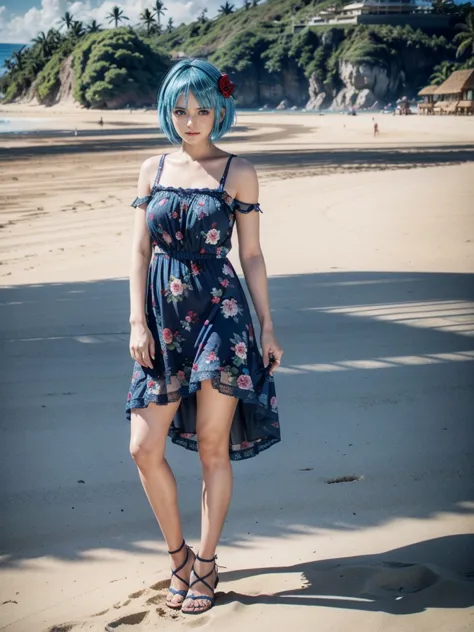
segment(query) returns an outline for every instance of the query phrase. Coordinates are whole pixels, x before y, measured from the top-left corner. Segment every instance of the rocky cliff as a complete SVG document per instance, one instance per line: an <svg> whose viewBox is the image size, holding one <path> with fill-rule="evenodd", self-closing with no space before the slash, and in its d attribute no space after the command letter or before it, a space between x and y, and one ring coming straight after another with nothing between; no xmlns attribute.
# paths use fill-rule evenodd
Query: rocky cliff
<svg viewBox="0 0 474 632"><path fill-rule="evenodd" d="M313 72L309 81L309 100L306 104L306 110L320 110L328 108L334 110L346 109L352 107L363 108L380 107L395 99L404 86L404 74L397 65L393 64L388 68L376 64L362 63L357 63L341 60L338 67L339 80L342 86L338 88L330 81L322 82Z"/></svg>

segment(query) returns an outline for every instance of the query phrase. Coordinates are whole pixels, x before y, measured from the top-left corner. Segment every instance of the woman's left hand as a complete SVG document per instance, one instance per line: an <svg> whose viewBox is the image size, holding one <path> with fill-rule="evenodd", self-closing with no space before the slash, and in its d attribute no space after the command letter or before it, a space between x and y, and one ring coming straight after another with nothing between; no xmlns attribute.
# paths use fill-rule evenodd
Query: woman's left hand
<svg viewBox="0 0 474 632"><path fill-rule="evenodd" d="M270 371L270 375L273 375L273 371L280 366L283 351L274 334L273 330L262 330L261 337L261 342L263 354L263 361L266 368L269 363L271 364Z"/></svg>

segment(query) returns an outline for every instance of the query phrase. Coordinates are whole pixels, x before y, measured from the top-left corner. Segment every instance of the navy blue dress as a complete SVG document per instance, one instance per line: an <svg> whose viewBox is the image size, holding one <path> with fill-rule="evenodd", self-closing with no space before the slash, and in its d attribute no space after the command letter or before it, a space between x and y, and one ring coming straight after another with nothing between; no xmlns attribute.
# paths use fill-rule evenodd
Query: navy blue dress
<svg viewBox="0 0 474 632"><path fill-rule="evenodd" d="M156 351L152 370L135 362L126 407L126 417L130 420L131 409L146 408L150 402L161 405L180 400L180 404L169 430L172 442L191 450L198 450L196 430L197 392L203 380L210 379L214 389L239 399L230 431L229 452L231 460L240 460L254 456L280 441L280 429L274 378L264 364L256 341L249 307L239 279L227 256L231 248L231 240L236 213L261 212L259 204L246 204L232 198L225 191L226 178L233 155L230 156L218 188L179 188L160 185L160 179L166 154L161 157L157 174L150 195L134 199L132 206L146 208L146 220L152 243L152 256L147 277L146 310L147 324L155 340Z"/></svg>

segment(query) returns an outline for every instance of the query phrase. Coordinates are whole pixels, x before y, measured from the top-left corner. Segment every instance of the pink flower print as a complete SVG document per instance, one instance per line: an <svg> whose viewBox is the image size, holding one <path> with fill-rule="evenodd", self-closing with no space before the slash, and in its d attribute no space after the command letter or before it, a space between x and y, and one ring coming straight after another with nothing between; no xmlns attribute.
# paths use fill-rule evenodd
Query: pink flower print
<svg viewBox="0 0 474 632"><path fill-rule="evenodd" d="M183 238L183 234L179 231L175 233L177 234L175 235L177 240L182 240Z"/></svg>
<svg viewBox="0 0 474 632"><path fill-rule="evenodd" d="M206 321L204 323L205 326L209 325L209 320L206 319Z"/></svg>
<svg viewBox="0 0 474 632"><path fill-rule="evenodd" d="M199 368L197 363L194 363L192 367L193 372L194 371L197 371L198 369Z"/></svg>
<svg viewBox="0 0 474 632"><path fill-rule="evenodd" d="M275 396L273 396L270 401L270 404L272 409L276 409L277 405L277 397Z"/></svg>
<svg viewBox="0 0 474 632"><path fill-rule="evenodd" d="M241 389L246 390L252 390L253 386L252 381L249 375L243 374L239 376L237 380L237 384Z"/></svg>
<svg viewBox="0 0 474 632"><path fill-rule="evenodd" d="M149 220L153 221L155 216L154 215L153 213L149 213L150 214L148 216Z"/></svg>
<svg viewBox="0 0 474 632"><path fill-rule="evenodd" d="M213 362L217 360L217 356L215 352L211 351L208 355L206 360L206 364L207 363Z"/></svg>
<svg viewBox="0 0 474 632"><path fill-rule="evenodd" d="M175 210L172 214L172 217L175 219L177 219L179 216L177 212Z"/></svg>
<svg viewBox="0 0 474 632"><path fill-rule="evenodd" d="M191 270L193 275L196 276L200 273L200 271L199 267L195 262L191 263Z"/></svg>
<svg viewBox="0 0 474 632"><path fill-rule="evenodd" d="M198 219L203 219L205 217L205 213L204 212L200 212L198 215Z"/></svg>
<svg viewBox="0 0 474 632"><path fill-rule="evenodd" d="M130 401L131 399L131 393L129 392L127 397L127 401Z"/></svg>
<svg viewBox="0 0 474 632"><path fill-rule="evenodd" d="M213 245L217 244L219 240L220 236L220 231L214 228L213 228L207 232L206 237L206 243Z"/></svg>
<svg viewBox="0 0 474 632"><path fill-rule="evenodd" d="M173 279L170 284L170 290L173 296L181 296L183 292L183 284L181 280L179 279Z"/></svg>
<svg viewBox="0 0 474 632"><path fill-rule="evenodd" d="M147 383L147 387L149 388L153 388L155 386L155 382L153 380L149 380Z"/></svg>
<svg viewBox="0 0 474 632"><path fill-rule="evenodd" d="M185 380L185 375L184 371L181 370L177 372L177 377L180 382L186 381Z"/></svg>
<svg viewBox="0 0 474 632"><path fill-rule="evenodd" d="M171 344L173 340L173 334L169 328L164 328L162 334L163 332L163 337L165 344Z"/></svg>
<svg viewBox="0 0 474 632"><path fill-rule="evenodd" d="M222 270L225 275L232 277L234 277L234 274L232 269L229 264L225 263Z"/></svg>
<svg viewBox="0 0 474 632"><path fill-rule="evenodd" d="M199 206L203 206L205 205L205 201L204 200L200 200L198 204Z"/></svg>
<svg viewBox="0 0 474 632"><path fill-rule="evenodd" d="M238 314L239 310L238 305L236 299L233 298L229 299L225 299L222 303L221 308L225 318L234 317Z"/></svg>
<svg viewBox="0 0 474 632"><path fill-rule="evenodd" d="M204 248L201 248L200 253L200 254L204 254L206 252Z"/></svg>
<svg viewBox="0 0 474 632"><path fill-rule="evenodd" d="M246 449L253 446L253 443L246 441L242 441L241 445L240 443L240 448L242 449Z"/></svg>
<svg viewBox="0 0 474 632"><path fill-rule="evenodd" d="M188 209L188 205L187 203L183 203L182 205L182 209L183 211L187 211Z"/></svg>
<svg viewBox="0 0 474 632"><path fill-rule="evenodd" d="M228 279L222 279L220 282L220 284L224 287L228 287L230 282L229 281Z"/></svg>
<svg viewBox="0 0 474 632"><path fill-rule="evenodd" d="M172 242L172 238L171 237L168 233L169 232L163 231L162 236L163 240L168 244L169 244Z"/></svg>
<svg viewBox="0 0 474 632"><path fill-rule="evenodd" d="M220 298L216 296L214 296L211 301L212 303L217 304L220 302Z"/></svg>
<svg viewBox="0 0 474 632"><path fill-rule="evenodd" d="M187 439L191 439L195 436L194 435L193 433L181 433L180 436L182 438Z"/></svg>
<svg viewBox="0 0 474 632"><path fill-rule="evenodd" d="M244 342L241 342L236 344L234 348L236 355L240 358L244 360L247 358L247 348Z"/></svg>
<svg viewBox="0 0 474 632"><path fill-rule="evenodd" d="M158 203L159 206L163 206L168 200L168 198L162 198Z"/></svg>

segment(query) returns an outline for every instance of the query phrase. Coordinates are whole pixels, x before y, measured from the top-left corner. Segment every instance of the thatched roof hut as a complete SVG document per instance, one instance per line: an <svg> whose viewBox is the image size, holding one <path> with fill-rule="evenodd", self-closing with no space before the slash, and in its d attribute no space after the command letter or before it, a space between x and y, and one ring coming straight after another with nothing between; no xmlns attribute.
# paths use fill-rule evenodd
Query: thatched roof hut
<svg viewBox="0 0 474 632"><path fill-rule="evenodd" d="M436 94L437 90L439 86L437 85L431 85L424 88L418 92L418 96L430 96Z"/></svg>
<svg viewBox="0 0 474 632"><path fill-rule="evenodd" d="M447 80L442 83L436 90L436 95L457 95L462 96L463 92L474 88L474 69L470 69L466 70L462 70L454 71Z"/></svg>

